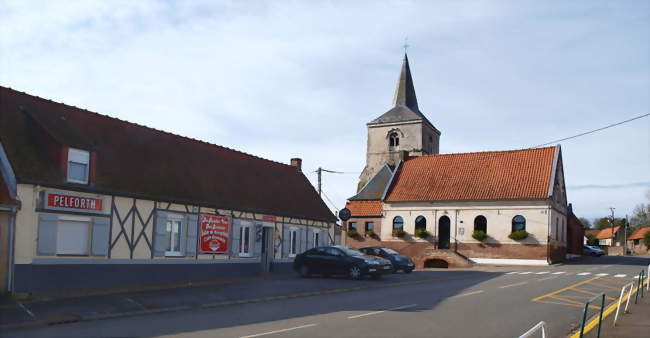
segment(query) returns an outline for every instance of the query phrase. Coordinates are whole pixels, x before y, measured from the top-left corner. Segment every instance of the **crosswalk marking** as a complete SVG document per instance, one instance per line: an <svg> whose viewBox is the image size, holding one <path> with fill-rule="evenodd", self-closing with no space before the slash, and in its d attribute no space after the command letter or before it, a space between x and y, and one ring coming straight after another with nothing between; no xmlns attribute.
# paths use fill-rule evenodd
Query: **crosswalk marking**
<svg viewBox="0 0 650 338"><path fill-rule="evenodd" d="M512 274L516 274L519 272L517 271L513 271L511 272L505 273L509 275Z"/></svg>
<svg viewBox="0 0 650 338"><path fill-rule="evenodd" d="M533 272L520 272L522 273L518 273L522 275L530 274Z"/></svg>
<svg viewBox="0 0 650 338"><path fill-rule="evenodd" d="M546 271L541 271L543 272L539 272L535 273L538 275L547 274L550 272Z"/></svg>
<svg viewBox="0 0 650 338"><path fill-rule="evenodd" d="M583 272L581 273L576 274L580 276L590 275L592 273L588 272Z"/></svg>
<svg viewBox="0 0 650 338"><path fill-rule="evenodd" d="M610 274L607 273L598 273L600 274L596 274L596 276L606 276Z"/></svg>
<svg viewBox="0 0 650 338"><path fill-rule="evenodd" d="M563 271L559 271L561 272L555 272L551 274L557 275L566 273Z"/></svg>
<svg viewBox="0 0 650 338"><path fill-rule="evenodd" d="M617 274L612 277L620 278L623 278L627 276L626 274Z"/></svg>

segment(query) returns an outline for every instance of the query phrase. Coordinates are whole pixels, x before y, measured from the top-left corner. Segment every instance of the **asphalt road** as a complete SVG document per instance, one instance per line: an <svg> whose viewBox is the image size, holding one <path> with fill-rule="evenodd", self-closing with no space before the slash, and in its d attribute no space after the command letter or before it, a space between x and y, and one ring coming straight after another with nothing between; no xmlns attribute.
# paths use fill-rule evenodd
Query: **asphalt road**
<svg viewBox="0 0 650 338"><path fill-rule="evenodd" d="M541 320L548 322L551 337L565 336L580 322L584 301L601 291L608 295L608 303L617 297L621 286L628 282L650 263L650 256L585 258L575 263L541 267L478 267L460 270L417 271L410 275L392 275L385 278L393 282L420 279L418 283L323 295L288 299L199 310L174 312L134 317L75 323L0 333L0 337L122 337L145 336L184 337L439 337L517 337ZM291 283L321 283L329 281L317 278L299 280L297 276ZM341 279L330 279L332 284L358 283ZM376 283L370 280L362 282Z"/></svg>

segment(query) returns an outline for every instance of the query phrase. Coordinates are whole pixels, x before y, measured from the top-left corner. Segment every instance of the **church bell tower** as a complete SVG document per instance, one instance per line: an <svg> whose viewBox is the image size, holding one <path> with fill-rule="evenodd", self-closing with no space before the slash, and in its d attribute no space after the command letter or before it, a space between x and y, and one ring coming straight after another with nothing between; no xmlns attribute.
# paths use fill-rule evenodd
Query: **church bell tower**
<svg viewBox="0 0 650 338"><path fill-rule="evenodd" d="M367 124L368 135L367 144L367 156L366 165L359 178L358 191L362 189L377 173L385 164L393 168L406 156L419 156L439 153L439 139L441 134L419 109L412 79L408 57L405 53L396 89L392 108L382 115Z"/></svg>

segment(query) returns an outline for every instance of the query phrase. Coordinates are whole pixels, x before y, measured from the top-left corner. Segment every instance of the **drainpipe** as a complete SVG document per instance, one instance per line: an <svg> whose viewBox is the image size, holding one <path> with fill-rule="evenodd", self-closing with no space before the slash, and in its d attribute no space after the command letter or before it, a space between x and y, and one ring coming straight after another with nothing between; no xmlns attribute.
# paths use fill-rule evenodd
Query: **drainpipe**
<svg viewBox="0 0 650 338"><path fill-rule="evenodd" d="M550 243L551 238L550 234L551 224L551 207L550 205L548 209L547 226L547 264L551 265L550 250L551 250Z"/></svg>
<svg viewBox="0 0 650 338"><path fill-rule="evenodd" d="M457 226L458 222L457 217L458 219L458 214L459 210L457 208L455 211L455 231L454 235L455 249L454 249L457 254L458 250L458 242L457 238L458 232L458 228Z"/></svg>
<svg viewBox="0 0 650 338"><path fill-rule="evenodd" d="M7 291L12 294L14 290L14 271L15 267L14 260L15 252L14 254L15 240L15 230L16 211L17 213L16 207L11 207L10 212L8 228L8 250L7 271L7 275L6 279L7 285Z"/></svg>

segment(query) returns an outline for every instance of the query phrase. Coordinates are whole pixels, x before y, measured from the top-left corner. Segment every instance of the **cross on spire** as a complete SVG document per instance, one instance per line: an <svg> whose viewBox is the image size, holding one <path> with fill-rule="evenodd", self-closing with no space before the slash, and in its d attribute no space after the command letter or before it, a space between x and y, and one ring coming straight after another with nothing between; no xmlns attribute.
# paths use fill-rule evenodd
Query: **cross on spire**
<svg viewBox="0 0 650 338"><path fill-rule="evenodd" d="M403 49L404 47L405 54L407 53L407 49L411 46L408 43L408 37L405 37L404 42Z"/></svg>

